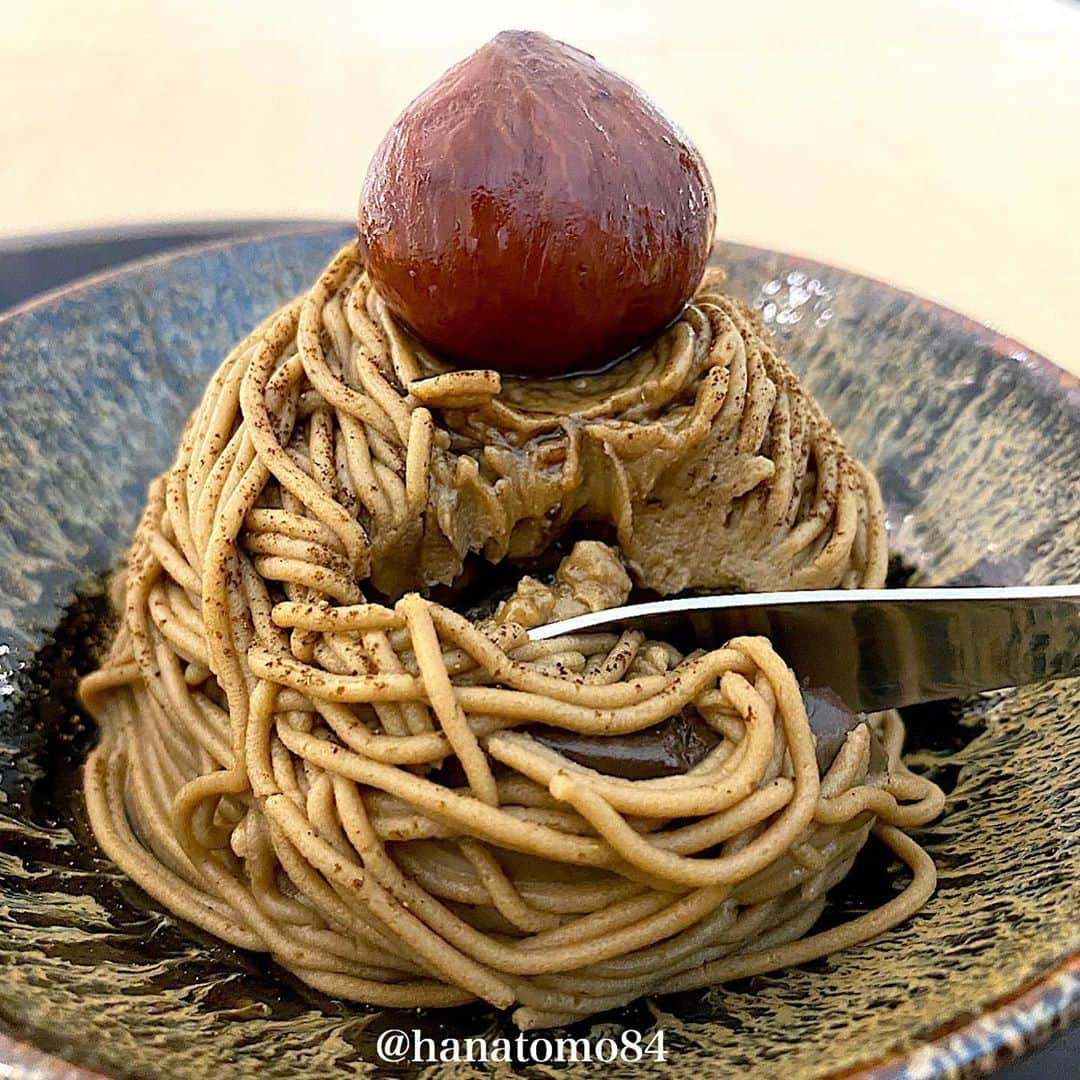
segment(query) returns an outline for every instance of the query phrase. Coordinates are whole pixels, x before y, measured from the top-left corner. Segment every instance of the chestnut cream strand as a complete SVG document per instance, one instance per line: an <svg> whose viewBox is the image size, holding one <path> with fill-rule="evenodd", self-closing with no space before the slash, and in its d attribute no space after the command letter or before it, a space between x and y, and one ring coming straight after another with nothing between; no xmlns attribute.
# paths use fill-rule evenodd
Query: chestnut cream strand
<svg viewBox="0 0 1080 1080"><path fill-rule="evenodd" d="M623 559L642 583L664 584L671 570L648 557L649 493L690 488L689 460L730 460L716 481L721 551L713 570L733 585L879 584L885 567L877 490L776 357L750 313L707 283L676 326L624 366L570 385L529 383L449 369L408 338L369 287L350 245L332 261L308 294L272 315L227 357L184 432L175 466L155 482L113 596L120 623L108 657L80 688L102 734L86 765L85 790L92 827L106 855L167 908L227 942L266 953L314 987L336 996L385 1007L445 1007L476 999L510 1009L521 1027L560 1025L653 992L701 986L807 959L872 936L911 914L933 890L933 863L900 830L939 813L941 790L904 768L900 718L884 714L854 728L823 777L796 678L762 637L691 655L634 634L584 634L530 643L527 625L624 601L630 586ZM679 714L695 715L717 733L718 744L686 775L638 781L599 774L542 745L530 724L595 736L641 732ZM583 541L566 556L552 585L525 579L493 619L475 623L421 595L423 587L456 579L476 552L493 559L539 553L582 516L609 522L620 549ZM895 900L849 924L807 937L830 887L842 878L872 832L913 870L913 880Z"/></svg>

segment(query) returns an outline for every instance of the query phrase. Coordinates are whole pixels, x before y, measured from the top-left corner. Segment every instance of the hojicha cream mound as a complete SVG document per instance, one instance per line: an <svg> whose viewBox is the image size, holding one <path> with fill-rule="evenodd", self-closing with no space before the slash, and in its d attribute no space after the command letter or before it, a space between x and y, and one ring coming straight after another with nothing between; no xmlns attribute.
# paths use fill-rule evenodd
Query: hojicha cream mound
<svg viewBox="0 0 1080 1080"><path fill-rule="evenodd" d="M396 121L373 157L360 200L358 236L371 280L396 315L434 349L463 365L545 376L598 367L613 360L671 321L693 293L705 269L715 225L715 200L709 172L694 146L638 89L579 50L538 33L503 32L420 94Z"/></svg>
<svg viewBox="0 0 1080 1080"><path fill-rule="evenodd" d="M713 226L712 192L698 155L637 91L581 53L537 35L501 35L409 107L377 155L361 202L360 239L344 246L305 293L269 317L226 357L183 433L174 466L155 482L113 594L118 626L109 654L79 690L102 735L85 768L86 803L96 839L115 863L172 912L235 946L264 951L309 985L337 997L384 1007L445 1007L478 1000L512 1012L521 1027L562 1025L649 994L700 987L819 956L884 931L920 907L935 886L933 862L901 829L931 819L942 808L942 792L904 766L899 716L853 716L821 691L808 692L764 637L742 637L717 650L686 652L633 631L529 639L528 628L624 603L634 590L882 585L885 569L885 527L877 487L776 353L762 324L704 268ZM910 884L884 907L814 934L826 898L872 834L912 869ZM478 600L493 563L503 563L511 588ZM600 364L605 369L564 379L549 376Z"/></svg>

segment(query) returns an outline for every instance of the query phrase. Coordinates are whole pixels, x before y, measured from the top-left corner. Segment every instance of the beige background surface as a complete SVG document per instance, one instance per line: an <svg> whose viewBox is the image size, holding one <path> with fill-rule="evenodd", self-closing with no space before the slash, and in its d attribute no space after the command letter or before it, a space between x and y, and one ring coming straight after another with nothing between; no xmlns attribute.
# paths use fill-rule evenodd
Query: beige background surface
<svg viewBox="0 0 1080 1080"><path fill-rule="evenodd" d="M5 90L0 125L0 235L122 222L263 215L351 217L369 154L399 109L446 67L507 25L539 28L578 44L644 87L693 136L711 166L719 200L720 234L847 265L933 297L997 327L1080 373L1080 5L1072 0L765 0L680 0L414 3L403 0L98 0L0 0L0 64Z"/></svg>

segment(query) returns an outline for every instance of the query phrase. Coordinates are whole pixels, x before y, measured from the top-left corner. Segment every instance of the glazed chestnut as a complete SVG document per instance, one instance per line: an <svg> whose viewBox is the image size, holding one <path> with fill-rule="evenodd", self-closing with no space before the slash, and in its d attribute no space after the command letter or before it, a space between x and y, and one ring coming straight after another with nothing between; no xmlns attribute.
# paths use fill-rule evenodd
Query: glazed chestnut
<svg viewBox="0 0 1080 1080"><path fill-rule="evenodd" d="M505 373L551 375L593 369L611 362L675 318L700 281L709 254L715 222L715 199L709 174L698 151L637 88L580 51L538 32L505 31L445 74L407 107L377 149L364 183L358 214L359 241L372 282L394 313L436 351L459 365L492 367Z"/></svg>

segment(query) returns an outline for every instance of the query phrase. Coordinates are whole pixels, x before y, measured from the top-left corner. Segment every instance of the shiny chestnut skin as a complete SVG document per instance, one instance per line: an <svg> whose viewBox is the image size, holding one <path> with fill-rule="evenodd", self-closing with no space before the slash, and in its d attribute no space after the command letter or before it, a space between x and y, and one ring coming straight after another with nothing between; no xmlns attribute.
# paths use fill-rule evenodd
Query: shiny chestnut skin
<svg viewBox="0 0 1080 1080"><path fill-rule="evenodd" d="M363 186L358 218L359 242L372 282L393 312L434 350L461 366L486 366L508 373L550 376L600 367L614 360L676 317L699 283L709 255L715 223L715 198L709 173L698 151L638 89L579 50L537 32L505 31L450 70L405 109L376 151Z"/></svg>

